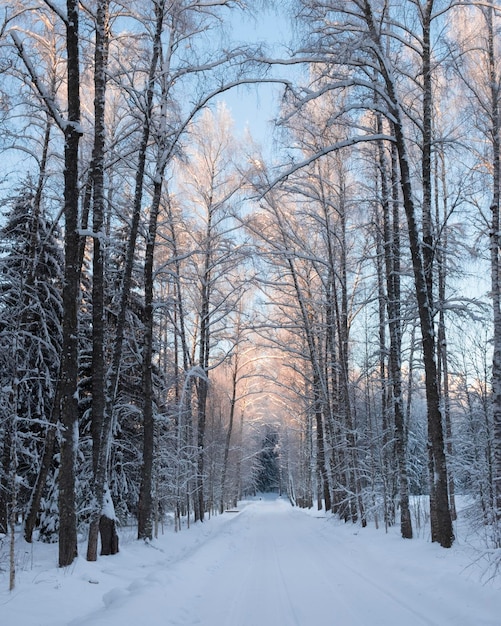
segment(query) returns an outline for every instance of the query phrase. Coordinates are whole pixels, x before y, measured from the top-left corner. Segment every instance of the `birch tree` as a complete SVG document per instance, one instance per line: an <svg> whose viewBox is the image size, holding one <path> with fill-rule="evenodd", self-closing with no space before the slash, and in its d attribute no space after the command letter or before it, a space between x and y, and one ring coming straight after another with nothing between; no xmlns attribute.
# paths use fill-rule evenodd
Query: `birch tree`
<svg viewBox="0 0 501 626"><path fill-rule="evenodd" d="M501 173L500 165L501 147L500 112L499 102L501 86L499 60L499 14L495 3L479 3L476 7L464 7L462 13L458 14L455 22L458 32L457 44L464 57L464 61L457 63L457 71L469 96L471 104L468 112L475 111L476 130L487 144L487 155L471 151L476 162L487 163L486 168L489 198L482 190L476 203L485 229L489 236L491 297L492 301L493 346L492 359L492 392L493 436L492 456L493 460L493 491L494 495L493 510L494 519L499 523L501 507L501 296L500 233ZM498 528L494 541L499 547L500 541ZM489 211L484 210L484 206L489 206Z"/></svg>
<svg viewBox="0 0 501 626"><path fill-rule="evenodd" d="M447 548L453 543L453 533L448 501L448 484L436 359L433 296L430 286L431 240L427 222L429 189L425 177L423 189L423 236L427 241L421 241L414 189L416 180L412 172L409 147L407 110L405 104L406 94L402 92L398 69L391 56L393 42L396 47L410 39L409 48L419 59L424 82L419 87L422 106L420 125L422 136L422 172L428 178L430 103L429 81L430 25L437 14L441 14L448 6L442 7L434 13L434 2L414 3L423 33L418 35L408 28L397 7L366 1L356 1L347 3L336 3L332 6L312 5L304 10L312 21L314 44L309 46L310 56L304 55L304 59L320 68L330 60L335 61L330 75L320 72L321 80L311 85L303 101L310 101L326 92L351 87L356 97L347 103L350 111L371 109L375 100L392 125L392 133L388 138L394 141L397 149L401 189L414 275L415 293L419 314L426 384L428 434L429 438L432 539ZM365 128L362 117L358 116L356 123L358 132L335 144L328 145L306 162L347 145L370 141L381 140L381 136ZM317 36L327 34L321 24L329 24L328 39L321 42ZM367 72L377 80L367 80Z"/></svg>
<svg viewBox="0 0 501 626"><path fill-rule="evenodd" d="M272 286L270 297L275 304L278 321L270 327L287 330L288 340L282 344L283 339L278 332L271 342L285 350L287 344L299 362L309 400L310 412L316 428L316 464L318 491L317 504L319 508L330 509L332 505L330 480L325 449L325 433L324 414L326 394L324 370L322 357L324 336L318 329L326 324L323 316L324 310L318 298L318 278L308 262L302 258L303 247L300 235L301 230L293 213L291 202L283 192L274 191L267 194L261 212L248 220L247 226L255 236L258 249L272 269L271 275L262 279L263 289ZM259 166L255 183L260 187L267 187L266 172ZM291 367L298 367L298 363L294 361ZM299 328L301 333L300 339L296 335Z"/></svg>
<svg viewBox="0 0 501 626"><path fill-rule="evenodd" d="M206 112L198 125L196 138L192 145L192 158L182 172L183 184L192 214L192 231L194 249L192 260L196 290L194 294L194 305L196 312L195 356L194 363L206 375L199 378L196 384L197 401L196 440L198 451L196 518L204 521L204 445L209 371L221 360L225 358L224 350L218 354L213 353L217 335L225 334L226 325L225 318L234 308L242 295L243 278L238 276L238 265L245 249L236 236L237 223L234 218L240 179L233 165L233 149L230 117L224 109L220 109L216 115Z"/></svg>
<svg viewBox="0 0 501 626"><path fill-rule="evenodd" d="M94 83L94 141L91 168L93 195L93 219L92 223L93 245L92 290L92 406L93 472L94 476L93 495L95 499L93 517L90 524L87 552L87 560L94 561L97 557L97 539L98 527L101 532L101 553L106 555L118 553L118 537L116 533L114 516L111 510L112 505L107 483L107 461L109 442L105 434L106 386L105 337L105 239L104 220L105 212L104 161L106 140L105 117L107 60L109 45L109 0L102 0L97 3L95 19Z"/></svg>
<svg viewBox="0 0 501 626"><path fill-rule="evenodd" d="M72 563L77 554L77 520L75 502L75 467L78 436L77 380L78 376L78 302L80 278L80 267L79 250L80 246L79 223L79 145L82 132L80 113L80 41L79 24L80 10L78 4L72 0L67 0L65 8L50 4L54 18L62 22L65 33L66 63L66 91L64 105L53 98L43 76L39 75L26 48L26 40L13 31L13 41L29 75L34 91L43 103L64 136L64 197L63 212L65 221L64 262L62 348L59 397L59 412L62 431L60 444L61 450L59 477L59 566L66 566Z"/></svg>

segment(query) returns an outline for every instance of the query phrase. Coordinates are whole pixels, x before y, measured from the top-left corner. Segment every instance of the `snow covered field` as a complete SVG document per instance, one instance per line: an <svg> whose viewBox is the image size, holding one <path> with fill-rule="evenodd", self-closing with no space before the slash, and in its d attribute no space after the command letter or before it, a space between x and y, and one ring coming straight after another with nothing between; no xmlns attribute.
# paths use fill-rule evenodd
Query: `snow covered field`
<svg viewBox="0 0 501 626"><path fill-rule="evenodd" d="M100 557L97 563L89 563L81 556L73 566L64 570L57 568L57 547L37 544L20 546L17 588L9 594L5 545L0 551L0 626L156 626L198 624L206 626L310 626L318 623L343 626L499 626L501 622L501 578L483 585L480 581L483 566L471 564L476 555L460 538L451 550L446 550L421 539L406 541L399 539L398 528L385 535L384 530L362 529L314 511L307 512L292 508L285 499L274 498L241 502L237 512L229 512L176 534L169 530L150 545L135 541L132 535L121 534L121 553L114 557Z"/></svg>

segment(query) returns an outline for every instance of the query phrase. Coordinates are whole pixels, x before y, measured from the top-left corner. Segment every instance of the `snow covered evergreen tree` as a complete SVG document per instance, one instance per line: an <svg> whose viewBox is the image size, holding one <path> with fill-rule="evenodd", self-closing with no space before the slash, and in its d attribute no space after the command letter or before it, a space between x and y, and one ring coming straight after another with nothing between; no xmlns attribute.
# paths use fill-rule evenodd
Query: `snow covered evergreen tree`
<svg viewBox="0 0 501 626"><path fill-rule="evenodd" d="M259 454L259 469L256 484L258 491L263 492L272 492L279 491L280 487L280 477L279 454L278 448L279 440L278 432L270 426L266 426L265 432L262 445L262 449Z"/></svg>
<svg viewBox="0 0 501 626"><path fill-rule="evenodd" d="M56 393L61 345L61 323L62 311L61 294L63 261L58 229L48 218L29 190L15 198L6 214L6 223L0 231L0 339L2 366L0 370L2 442L2 488L0 492L0 528L3 532L12 488L7 479L13 456L12 447L16 447L17 481L19 490L18 505L21 510L26 510L34 480L39 469L45 437L51 427L50 420ZM50 511L53 507L47 497L44 502ZM47 529L53 525L48 521Z"/></svg>

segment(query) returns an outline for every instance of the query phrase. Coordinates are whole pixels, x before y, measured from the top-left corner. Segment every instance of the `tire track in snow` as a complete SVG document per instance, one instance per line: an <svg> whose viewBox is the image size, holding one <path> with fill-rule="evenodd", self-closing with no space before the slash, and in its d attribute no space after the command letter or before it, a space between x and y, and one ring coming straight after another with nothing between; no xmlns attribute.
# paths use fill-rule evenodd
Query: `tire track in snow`
<svg viewBox="0 0 501 626"><path fill-rule="evenodd" d="M302 626L296 615L295 608L289 595L276 544L275 532L270 532L271 526L265 517L252 508L241 514L240 522L245 524L245 533L239 537L238 551L225 563L224 578L210 583L202 592L203 598L212 598L211 609L205 615L206 623L227 626L283 626ZM221 587L225 593L220 594ZM224 608L226 598L227 609Z"/></svg>
<svg viewBox="0 0 501 626"><path fill-rule="evenodd" d="M336 544L334 528L329 536L318 531L317 521L300 511L291 509L287 503L263 502L250 507L239 516L237 531L238 550L230 551L227 536L224 550L218 549L218 559L208 567L208 576L197 583L200 571L193 581L197 588L190 606L183 606L169 622L176 625L197 624L237 626L308 626L318 620L337 618L335 623L365 626L369 624L384 623L388 617L410 626L443 626L443 623L431 620L414 606L388 589L386 583L379 584L350 563L348 548Z"/></svg>
<svg viewBox="0 0 501 626"><path fill-rule="evenodd" d="M290 592L282 566L282 564L277 547L275 538L273 541L273 553L275 566L281 589L280 590L281 595L284 599L284 607L291 616L293 621L287 621L287 623L294 624L297 626L302 626L298 618Z"/></svg>
<svg viewBox="0 0 501 626"><path fill-rule="evenodd" d="M352 564L344 554L335 548L332 541L333 535L328 540L325 535L321 534L323 541L322 550L320 550L318 542L314 542L307 538L309 554L316 554L316 558L311 559L315 565L319 575L332 592L331 599L332 604L340 603L346 607L352 619L356 619L356 613L354 609L362 604L371 605L371 623L378 623L375 614L383 596L390 602L385 604L384 613L393 615L395 611L391 609L391 604L396 605L404 610L408 615L401 615L406 626L443 626L440 621L431 620L422 612L390 590L388 586L392 582L387 580L385 584L380 584ZM373 600L369 603L368 598L370 589L375 591ZM335 565L330 567L325 566L326 560ZM419 621L409 621L410 617L415 618ZM334 585L334 580L339 582ZM331 533L335 533L334 528ZM348 571L351 576L347 576Z"/></svg>

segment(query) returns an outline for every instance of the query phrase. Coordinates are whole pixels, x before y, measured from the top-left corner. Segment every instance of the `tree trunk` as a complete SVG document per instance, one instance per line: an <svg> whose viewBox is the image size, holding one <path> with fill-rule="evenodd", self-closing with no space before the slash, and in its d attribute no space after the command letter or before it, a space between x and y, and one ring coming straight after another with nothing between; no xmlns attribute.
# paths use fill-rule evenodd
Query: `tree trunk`
<svg viewBox="0 0 501 626"><path fill-rule="evenodd" d="M59 565L63 567L72 563L77 554L77 538L75 496L75 465L78 440L78 402L77 398L78 380L78 301L80 277L80 237L78 233L78 205L79 201L78 170L79 141L82 133L80 122L80 69L79 46L79 3L75 0L67 0L65 22L66 29L67 119L62 119L54 107L53 101L41 87L32 65L26 56L22 43L13 35L15 44L28 69L40 97L64 134L64 205L63 210L65 221L64 244L65 257L62 296L62 338L59 394L56 412L60 417L61 430L59 480Z"/></svg>
<svg viewBox="0 0 501 626"><path fill-rule="evenodd" d="M393 106L394 129L399 161L404 209L406 216L413 268L415 288L421 329L427 406L428 438L428 445L433 466L430 480L435 499L431 513L435 520L431 527L432 541L440 543L444 547L451 547L454 538L448 500L448 482L437 374L433 312L425 271L422 247L420 243L411 183L409 160L401 116L400 104L396 92L389 64L385 62L386 58L374 21L370 2L364 1L364 12L370 35L379 53L381 73L384 79L389 100Z"/></svg>
<svg viewBox="0 0 501 626"><path fill-rule="evenodd" d="M230 402L229 421L225 439L223 458L223 462L221 482L221 493L219 509L221 515L224 511L225 503L225 498L226 478L227 474L229 453L231 440L233 429L238 381L239 363L239 352L237 347L234 357L235 360L232 373L232 389ZM239 320L239 327L240 325L240 318Z"/></svg>
<svg viewBox="0 0 501 626"><path fill-rule="evenodd" d="M153 509L152 486L154 451L154 395L152 375L153 340L154 309L153 304L154 275L153 268L157 225L162 189L163 168L162 171L157 173L151 208L147 242L145 254L144 277L145 302L144 317L143 377L143 459L138 511L138 539L153 539Z"/></svg>
<svg viewBox="0 0 501 626"><path fill-rule="evenodd" d="M489 477L489 488L492 492L489 514L499 522L494 530L494 542L497 548L501 546L501 472L501 276L500 255L501 249L500 226L500 188L501 184L500 157L501 142L500 133L500 113L499 102L500 92L499 69L499 54L497 42L499 27L495 22L498 18L497 3L480 3L478 7L481 12L486 25L486 33L485 42L479 42L480 48L486 51L485 75L479 84L474 76L464 79L467 85L472 80L471 92L488 120L485 137L491 151L489 167L491 175L491 192L489 240L490 256L490 266L493 332L492 341L492 363L490 405L492 420L487 429L491 435L487 441L485 451Z"/></svg>
<svg viewBox="0 0 501 626"><path fill-rule="evenodd" d="M78 157L80 134L80 100L79 45L79 6L77 0L67 0L67 82L68 120L65 127L64 170L65 261L63 293L63 312L61 376L60 414L62 428L59 476L59 566L63 567L71 564L77 555L77 522L75 500L75 468L78 439L78 403L77 399L78 377L78 319L77 315L80 273L79 268L78 202L79 198L78 177Z"/></svg>
<svg viewBox="0 0 501 626"><path fill-rule="evenodd" d="M9 416L6 420L5 429L3 435L2 461L1 470L2 470L0 484L0 534L8 535L9 523L9 514L11 502L11 464L13 441L13 421Z"/></svg>
<svg viewBox="0 0 501 626"><path fill-rule="evenodd" d="M198 363L205 376L198 378L197 386L197 486L195 508L195 519L203 522L205 513L204 490L205 454L204 449L208 390L208 373L210 349L210 315L211 289L211 265L212 251L210 246L212 235L212 207L208 206L206 237L206 245L203 274L201 280L201 291L200 332L199 355Z"/></svg>
<svg viewBox="0 0 501 626"><path fill-rule="evenodd" d="M105 201L104 178L106 77L109 33L109 0L101 0L97 5L94 80L94 143L92 163L93 201L92 327L92 421L91 428L93 444L93 489L94 507L91 518L87 550L87 561L97 561L98 530L103 523L101 518L106 515L104 502L107 480L108 452L102 448L109 445L104 432L106 404L105 389L105 313L105 240L104 225ZM102 548L104 553L111 553L111 542L116 543L116 538L109 540L108 536L102 537ZM103 524L108 529L115 529L114 519Z"/></svg>
<svg viewBox="0 0 501 626"><path fill-rule="evenodd" d="M432 166L431 162L432 132L432 99L431 50L430 35L433 6L433 0L428 0L422 15L422 27L423 31L422 44L423 107L422 120L422 183L423 187L422 218L423 240L421 248L423 263L423 269L428 297L429 315L431 326L430 332L433 332L434 297L433 290L434 258L434 241L431 206L432 202ZM430 457L429 462L430 478L430 514L432 539L441 535L441 528L443 521L441 511L445 506L444 497L447 497L448 508L448 478L446 472L446 462L445 449L439 451L439 447L444 448L442 416L440 409L440 390L437 370L436 400L439 404L440 425L437 418L433 420L433 426L428 425L428 449ZM434 442L435 437L442 439L442 443ZM435 476L440 476L438 482ZM446 481L444 486L441 481Z"/></svg>
<svg viewBox="0 0 501 626"><path fill-rule="evenodd" d="M114 341L112 358L107 378L106 400L107 404L105 413L106 423L104 430L104 437L109 441L111 430L113 407L116 396L119 378L128 304L132 283L132 277L138 232L143 206L143 198L147 151L150 138L151 120L156 72L161 51L161 39L163 28L165 0L161 0L155 5L156 27L153 43L153 51L149 71L145 97L145 107L140 147L138 153L138 162L136 172L134 197L130 230L126 253L117 319L116 334Z"/></svg>
<svg viewBox="0 0 501 626"><path fill-rule="evenodd" d="M399 230L400 224L398 206L398 202L393 202L393 224L390 219L390 195L388 184L386 160L384 156L383 147L380 142L379 147L379 158L381 174L381 185L383 217L384 253L386 275L388 320L390 339L389 369L391 378L397 461L401 516L401 537L410 539L413 535L411 518L409 506L409 487L408 483L406 449L407 445L404 424L404 413L402 387L401 354L402 333L401 328L400 293L400 251ZM382 125L379 117L378 122L378 132L382 131Z"/></svg>
<svg viewBox="0 0 501 626"><path fill-rule="evenodd" d="M119 550L119 540L116 528L116 521L106 515L102 515L99 522L99 531L101 538L101 555L105 556L118 554Z"/></svg>
<svg viewBox="0 0 501 626"><path fill-rule="evenodd" d="M439 318L437 334L438 366L439 383L442 387L442 391L447 459L453 459L452 427L449 386L448 352L445 313L447 258L448 240L446 228L441 229L442 234L438 242L436 254L438 274L438 288ZM439 186L439 179L441 179L444 198L443 221L444 227L448 216L445 167L443 162L444 156L442 152L438 153L435 160L436 179L435 190L436 224L440 224L440 213L438 192ZM453 474L449 471L449 498L451 517L454 522L457 518L455 499L455 487ZM438 174L439 160L442 165L442 176Z"/></svg>
<svg viewBox="0 0 501 626"><path fill-rule="evenodd" d="M106 404L104 412L100 450L101 458L99 464L107 474L112 433L113 412L118 386L126 322L126 317L132 283L132 277L136 246L142 209L143 189L146 165L146 155L149 143L156 71L161 51L161 38L163 30L165 0L161 0L155 5L156 27L153 43L153 52L150 64L146 93L146 100L140 147L139 147L131 225L127 247L117 319L116 333L114 341L111 362L107 376L106 393ZM111 551L118 545L117 539L113 535L109 547ZM104 526L107 537L109 524L105 521Z"/></svg>
<svg viewBox="0 0 501 626"><path fill-rule="evenodd" d="M413 266L421 329L427 405L428 431L428 444L432 461L431 487L435 495L435 510L430 511L430 515L434 516L435 522L432 526L432 541L438 542L444 547L451 547L454 538L448 500L448 483L439 392L436 367L434 329L432 313L432 304L429 300L420 248L418 230L415 218L409 175L409 169L402 130L399 124L395 128L396 133L404 198L404 207L406 213Z"/></svg>
<svg viewBox="0 0 501 626"><path fill-rule="evenodd" d="M205 463L204 445L205 439L206 415L208 388L208 383L207 378L199 378L197 385L197 433L196 437L197 449L197 470L196 489L195 512L195 520L204 522L205 510L204 483ZM205 373L208 371L204 368Z"/></svg>
<svg viewBox="0 0 501 626"><path fill-rule="evenodd" d="M145 253L144 276L145 305L144 310L144 344L142 366L143 394L143 460L138 511L138 539L152 539L153 533L153 499L152 494L153 484L154 444L155 427L154 418L154 409L155 403L152 371L154 322L154 259L157 231L158 219L162 197L163 182L170 146L168 136L165 131L167 124L168 98L168 80L172 49L172 38L167 46L167 53L162 60L161 77L161 105L160 126L164 131L158 142L158 153L157 160ZM162 3L157 9L157 20L162 21L164 8ZM160 23L158 33L162 31Z"/></svg>
<svg viewBox="0 0 501 626"><path fill-rule="evenodd" d="M389 496L391 483L393 478L392 464L394 455L390 453L390 430L389 426L390 416L390 408L389 387L391 380L387 365L387 356L388 350L386 336L387 313L386 313L388 297L385 288L385 244L381 222L381 217L377 216L376 235L376 265L378 289L378 314L379 340L378 344L379 358L381 433L380 439L381 443L378 447L379 463L381 476L383 503L383 517L385 525L385 530L394 523L392 511L392 500ZM379 158L382 175L385 175L385 171L381 165L381 158ZM381 191L383 204L384 202L384 191ZM379 430L376 424L375 430L377 434Z"/></svg>
<svg viewBox="0 0 501 626"><path fill-rule="evenodd" d="M499 524L501 520L501 296L500 241L500 191L501 183L500 160L500 151L501 145L500 130L498 74L494 35L494 8L489 7L484 9L488 31L488 55L490 90L492 158L492 192L491 215L490 244L491 270L491 291L493 303L493 346L492 379L493 449L493 478L495 516ZM496 538L497 546L501 546L501 534L498 530Z"/></svg>
<svg viewBox="0 0 501 626"><path fill-rule="evenodd" d="M10 493L9 529L10 533L9 560L9 568L10 572L9 579L9 591L13 591L15 584L16 571L15 548L15 542L16 535L15 530L17 518L17 472L18 468L17 455L16 430L17 414L17 384L15 384L14 397L15 407L14 412L10 419L12 432L10 451L11 455L9 471Z"/></svg>
<svg viewBox="0 0 501 626"><path fill-rule="evenodd" d="M339 206L339 219L340 231L338 235L340 246L340 264L339 273L340 277L341 307L337 312L339 343L339 364L341 375L340 381L341 403L345 416L347 441L349 453L349 458L351 462L349 488L354 497L350 504L352 521L357 521L359 516L363 527L367 524L362 492L362 487L358 465L357 446L357 432L355 426L355 419L350 396L349 369L349 335L347 277L346 237L346 213L345 200L346 196L344 178L341 185L341 196Z"/></svg>
<svg viewBox="0 0 501 626"><path fill-rule="evenodd" d="M326 464L325 445L323 418L321 406L321 398L319 388L319 382L317 376L313 374L314 411L316 428L317 458L317 472L320 483L318 491L319 496L318 508L322 510L322 499L323 499L326 512L331 510L332 505L330 493L330 487L328 473Z"/></svg>

